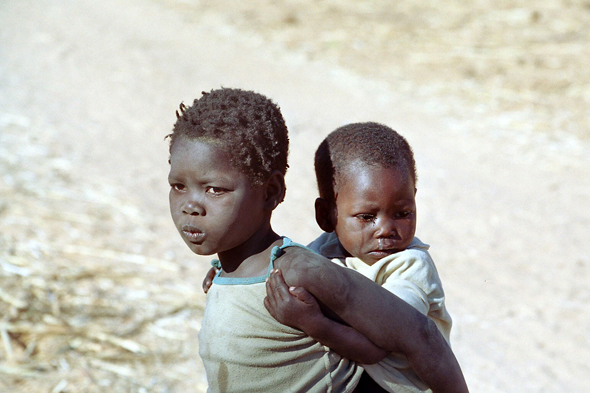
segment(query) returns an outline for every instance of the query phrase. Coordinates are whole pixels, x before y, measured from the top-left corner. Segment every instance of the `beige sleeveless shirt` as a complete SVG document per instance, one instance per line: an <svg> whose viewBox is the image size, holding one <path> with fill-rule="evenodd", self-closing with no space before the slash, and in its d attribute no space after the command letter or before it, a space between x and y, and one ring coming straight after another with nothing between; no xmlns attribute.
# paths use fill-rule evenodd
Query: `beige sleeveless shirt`
<svg viewBox="0 0 590 393"><path fill-rule="evenodd" d="M263 300L266 295L265 280L268 274L264 276L238 279L216 276L208 292L206 306L199 337L199 353L205 366L209 387L207 392L352 392L360 379L363 369L355 363L342 357L314 340L301 331L282 324L275 320L264 307ZM275 248L271 254L270 271L273 262L281 253L282 248L297 245L285 237L283 246Z"/></svg>

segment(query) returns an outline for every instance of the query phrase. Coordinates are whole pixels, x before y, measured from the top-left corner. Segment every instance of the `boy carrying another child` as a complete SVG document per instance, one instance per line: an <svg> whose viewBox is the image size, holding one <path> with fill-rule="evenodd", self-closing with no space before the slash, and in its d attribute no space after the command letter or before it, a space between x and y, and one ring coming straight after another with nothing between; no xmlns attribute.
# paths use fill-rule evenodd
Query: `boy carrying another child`
<svg viewBox="0 0 590 393"><path fill-rule="evenodd" d="M219 268L208 291L205 311L199 335L199 353L205 366L210 392L352 392L357 388L363 371L360 366L303 331L281 323L272 316L264 305L268 285L275 283L276 295L289 294L286 284L303 288L323 307L314 315L328 315L339 322L335 328L372 351L366 360L377 358L383 352L401 352L422 379L436 392L466 392L467 388L456 358L432 321L394 295L355 271L338 266L326 258L277 234L271 227L271 214L285 196L284 176L287 169L288 133L280 110L271 100L257 93L236 89L221 89L205 93L189 107L182 105L170 137L169 199L172 219L181 237L193 252L200 255L217 255L216 263Z"/></svg>

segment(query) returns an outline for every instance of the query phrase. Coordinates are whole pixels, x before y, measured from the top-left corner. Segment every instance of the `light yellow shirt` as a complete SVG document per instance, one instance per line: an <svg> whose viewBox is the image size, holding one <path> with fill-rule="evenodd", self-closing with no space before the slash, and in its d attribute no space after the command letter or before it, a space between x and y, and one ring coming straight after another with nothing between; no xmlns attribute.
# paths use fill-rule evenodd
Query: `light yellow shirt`
<svg viewBox="0 0 590 393"><path fill-rule="evenodd" d="M309 245L311 249L330 259L335 263L355 270L382 286L433 320L444 337L449 343L452 320L446 309L444 291L434 263L428 251L429 246L415 237L407 249L383 258L372 265L368 265L359 259L352 257L346 257L346 253L334 233L325 233ZM392 353L379 363L371 365L363 365L366 372L381 386L389 392L429 392L428 388L418 377L410 366L405 356L401 354Z"/></svg>

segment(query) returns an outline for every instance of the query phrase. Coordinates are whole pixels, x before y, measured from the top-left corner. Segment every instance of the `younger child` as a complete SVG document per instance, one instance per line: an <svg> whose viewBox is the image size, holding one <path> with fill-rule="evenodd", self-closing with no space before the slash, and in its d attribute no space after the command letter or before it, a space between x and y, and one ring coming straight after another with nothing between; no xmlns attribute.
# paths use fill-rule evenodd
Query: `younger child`
<svg viewBox="0 0 590 393"><path fill-rule="evenodd" d="M449 342L451 319L445 307L442 285L434 264L428 252L429 247L414 236L416 228L416 169L412 150L406 139L387 126L375 123L357 123L344 126L329 134L316 151L315 166L320 197L316 201L316 218L319 226L326 232L308 246L313 250L341 265L354 269L388 290L430 318ZM392 353L377 363L363 366L366 372L383 388L390 392L417 392L429 389L418 377L403 354ZM277 315L279 321L302 329L313 337L312 332L318 330L309 323L322 318L309 313L320 313L319 308L309 307L313 300L300 288L290 290L306 304L291 303L292 309L277 309L288 305L273 298L271 289L268 303L271 314ZM355 342L346 342L346 336L336 338L339 332L335 331L322 333L333 338L330 343L323 342L338 353L364 352L363 346L354 348ZM353 361L359 358L348 355Z"/></svg>
<svg viewBox="0 0 590 393"><path fill-rule="evenodd" d="M172 218L182 238L192 251L200 255L217 254L219 270L207 295L207 303L199 335L200 347L199 352L205 366L210 392L351 392L358 383L363 368L319 343L300 330L281 324L272 317L264 306L267 278L274 282L281 276L290 285L304 288L321 303L323 312L352 326L339 325L358 340L366 342L364 348L404 353L419 375L435 390L443 392L467 392L460 368L450 348L431 321L391 293L352 270L335 265L325 258L276 234L270 224L272 212L284 198L288 145L287 129L278 107L263 95L236 89L221 89L206 93L189 107L181 105L170 139L170 205ZM269 273L273 268L280 269L283 275ZM276 295L283 295L282 288L277 288Z"/></svg>

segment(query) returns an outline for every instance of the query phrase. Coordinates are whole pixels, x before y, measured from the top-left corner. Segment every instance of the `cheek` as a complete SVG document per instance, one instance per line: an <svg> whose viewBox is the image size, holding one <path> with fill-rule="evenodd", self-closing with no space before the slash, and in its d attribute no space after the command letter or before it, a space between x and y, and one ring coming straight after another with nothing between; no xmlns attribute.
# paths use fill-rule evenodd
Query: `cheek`
<svg viewBox="0 0 590 393"><path fill-rule="evenodd" d="M170 191L169 198L169 204L170 210L173 220L174 220L180 216L181 209L180 204L181 206L181 202L180 199L171 192Z"/></svg>
<svg viewBox="0 0 590 393"><path fill-rule="evenodd" d="M365 245L371 241L373 232L370 228L366 226L358 225L358 222L354 222L340 228L340 231L336 231L338 236L345 249L346 249L350 252L355 251L360 251Z"/></svg>
<svg viewBox="0 0 590 393"><path fill-rule="evenodd" d="M413 221L406 222L401 226L400 230L402 235L406 240L411 241L415 233L416 225L416 224L415 220L411 220Z"/></svg>
<svg viewBox="0 0 590 393"><path fill-rule="evenodd" d="M172 191L170 191L169 196L169 205L171 213L174 214L175 206L175 198L173 196Z"/></svg>

